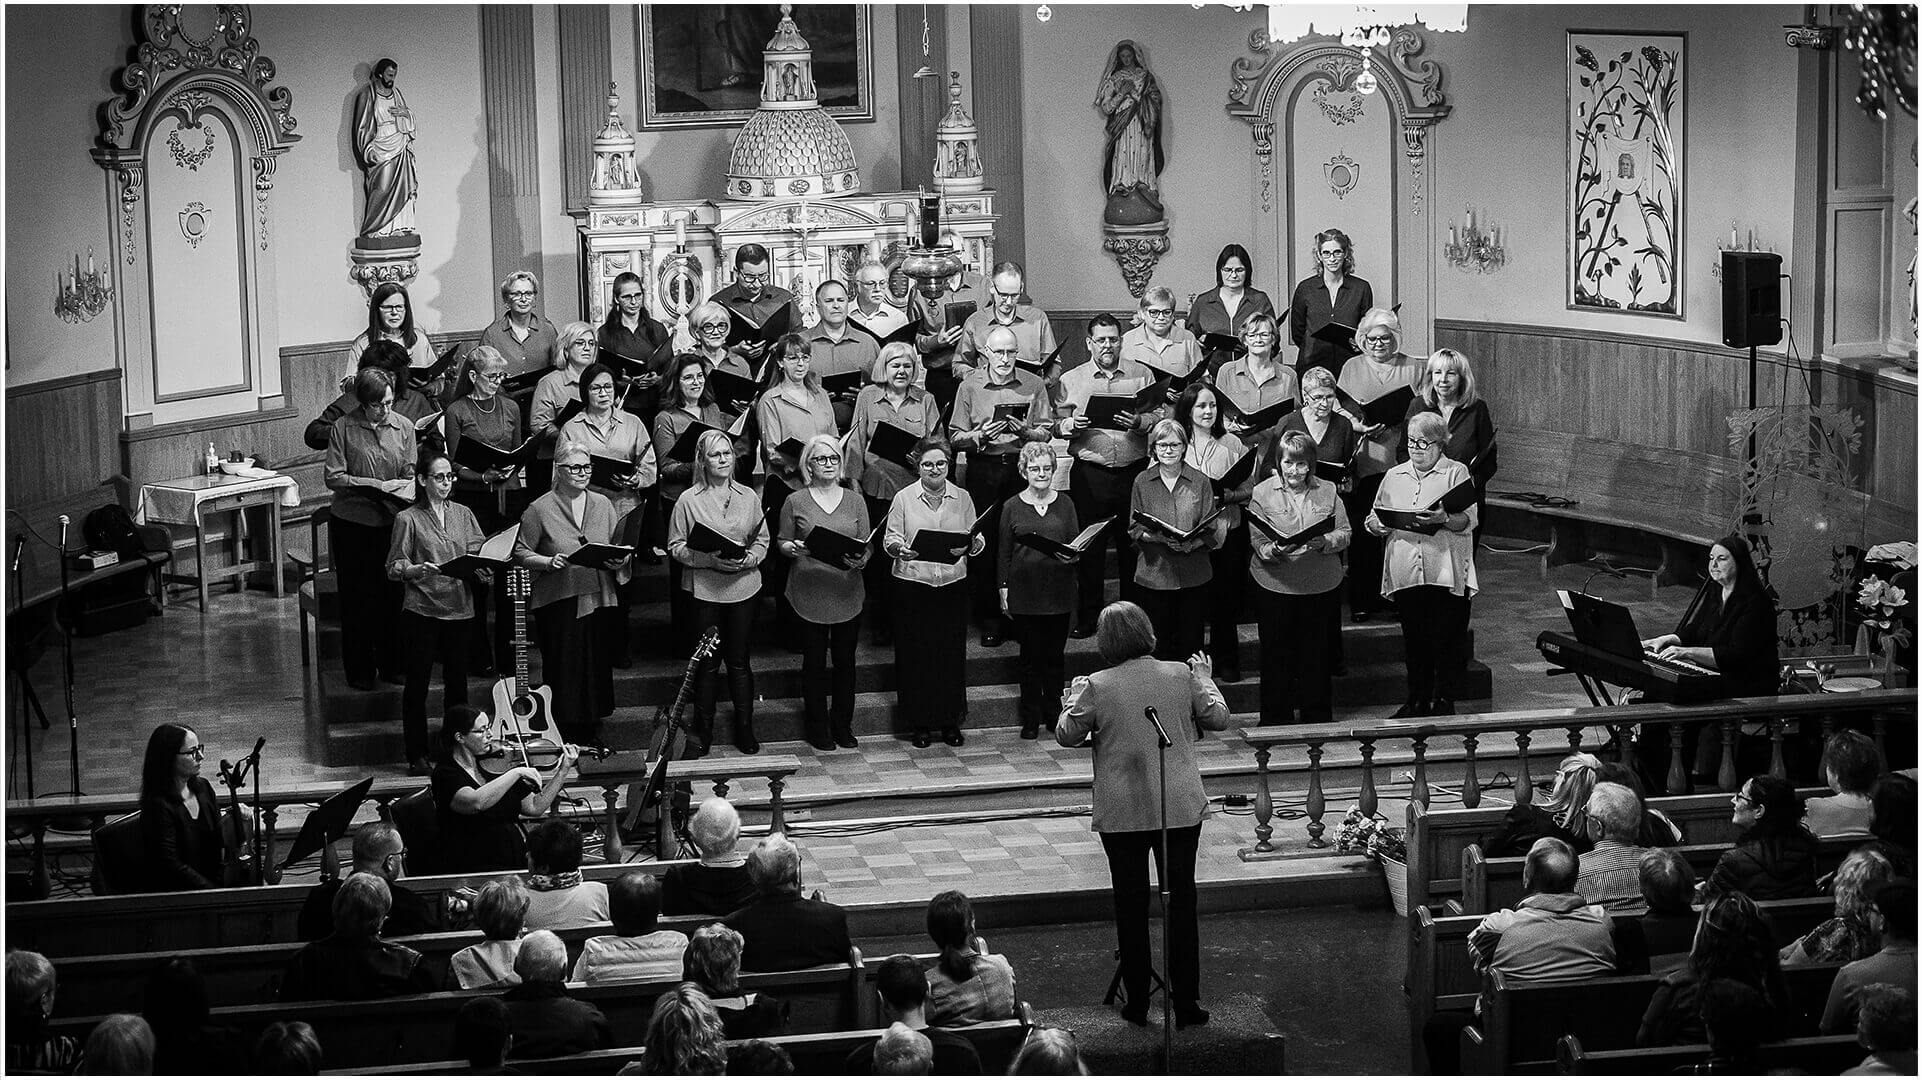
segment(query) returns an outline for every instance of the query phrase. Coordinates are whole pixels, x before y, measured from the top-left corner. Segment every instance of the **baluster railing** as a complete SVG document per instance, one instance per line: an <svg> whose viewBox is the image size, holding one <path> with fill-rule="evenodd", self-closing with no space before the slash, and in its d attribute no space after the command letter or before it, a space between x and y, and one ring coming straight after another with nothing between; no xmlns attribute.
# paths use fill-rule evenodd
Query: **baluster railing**
<svg viewBox="0 0 1922 1080"><path fill-rule="evenodd" d="M1722 750L1721 763L1717 773L1718 790L1735 792L1739 783L1739 777L1736 764L1736 743L1739 736L1740 721L1736 719L1726 719L1721 722Z"/></svg>
<svg viewBox="0 0 1922 1080"><path fill-rule="evenodd" d="M1308 843L1309 848L1325 848L1329 844L1323 837L1326 827L1323 819L1326 809L1326 804L1321 761L1324 751L1323 745L1319 741L1309 745L1307 751L1309 762L1309 781L1306 808L1308 815L1307 829L1310 836Z"/></svg>
<svg viewBox="0 0 1922 1080"><path fill-rule="evenodd" d="M1374 772L1373 760L1375 751L1375 738L1363 736L1359 734L1362 776L1359 797L1359 807L1364 817L1372 817L1376 814L1378 806L1378 795Z"/></svg>
<svg viewBox="0 0 1922 1080"><path fill-rule="evenodd" d="M1413 780L1410 798L1425 809L1430 806L1430 791L1427 779L1427 739L1419 737L1413 740L1414 765L1413 772Z"/></svg>
<svg viewBox="0 0 1922 1080"><path fill-rule="evenodd" d="M1770 720L1767 724L1769 737L1771 744L1771 753L1770 776L1786 779L1787 775L1784 756L1784 739L1787 720Z"/></svg>
<svg viewBox="0 0 1922 1080"><path fill-rule="evenodd" d="M1460 798L1464 808L1473 809L1479 806L1481 799L1481 792L1477 771L1477 751L1479 738L1473 733L1464 736L1463 742L1464 752L1464 775Z"/></svg>
<svg viewBox="0 0 1922 1080"><path fill-rule="evenodd" d="M1255 829L1256 843L1252 849L1242 849L1237 853L1245 861L1254 857L1268 855L1276 851L1272 842L1273 828L1272 824L1273 810L1270 767L1271 749L1265 745L1256 748L1257 786L1254 806L1256 822Z"/></svg>
<svg viewBox="0 0 1922 1080"><path fill-rule="evenodd" d="M1570 755L1582 752L1584 738L1584 734L1580 726L1571 726L1567 729L1567 751Z"/></svg>
<svg viewBox="0 0 1922 1080"><path fill-rule="evenodd" d="M1607 727L1617 747L1617 761L1632 774L1637 774L1637 764L1634 733L1631 725L1617 725L1611 724Z"/></svg>
<svg viewBox="0 0 1922 1080"><path fill-rule="evenodd" d="M1530 776L1528 755L1532 737L1526 729L1516 731L1517 757L1517 772L1513 787L1515 806L1532 805L1534 793L1532 780Z"/></svg>
<svg viewBox="0 0 1922 1080"><path fill-rule="evenodd" d="M1686 723L1681 721L1668 722L1670 741L1670 762L1665 781L1665 790L1671 793L1680 793L1688 791L1689 774L1684 762L1685 747L1684 747Z"/></svg>

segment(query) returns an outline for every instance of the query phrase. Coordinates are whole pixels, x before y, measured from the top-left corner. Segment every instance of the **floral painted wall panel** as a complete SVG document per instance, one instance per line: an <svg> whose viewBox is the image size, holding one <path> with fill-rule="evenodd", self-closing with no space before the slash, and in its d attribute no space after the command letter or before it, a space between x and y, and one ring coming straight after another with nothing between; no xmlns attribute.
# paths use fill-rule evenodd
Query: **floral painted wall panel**
<svg viewBox="0 0 1922 1080"><path fill-rule="evenodd" d="M1674 318L1683 317L1683 164L1685 160L1685 36L1681 34L1630 34L1571 31L1567 39L1568 175L1567 307L1580 310L1611 310Z"/></svg>

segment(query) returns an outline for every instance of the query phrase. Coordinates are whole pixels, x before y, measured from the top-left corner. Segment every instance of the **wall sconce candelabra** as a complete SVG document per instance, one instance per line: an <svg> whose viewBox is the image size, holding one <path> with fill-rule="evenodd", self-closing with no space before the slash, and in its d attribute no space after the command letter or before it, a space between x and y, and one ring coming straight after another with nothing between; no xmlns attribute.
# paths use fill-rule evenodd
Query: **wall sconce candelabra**
<svg viewBox="0 0 1922 1080"><path fill-rule="evenodd" d="M1772 245L1764 247L1758 242L1756 230L1752 225L1747 229L1745 238L1737 223L1733 221L1726 242L1717 239L1716 252L1711 268L1711 274L1718 279L1721 277L1721 253L1725 251L1750 252L1775 251Z"/></svg>
<svg viewBox="0 0 1922 1080"><path fill-rule="evenodd" d="M55 313L64 320L75 323L89 321L100 314L112 300L113 294L109 271L96 271L93 250L88 250L85 273L81 271L80 257L76 254L73 271L63 277L62 272L56 272L56 292Z"/></svg>
<svg viewBox="0 0 1922 1080"><path fill-rule="evenodd" d="M1498 269L1505 263L1506 255L1502 242L1502 229L1498 227L1482 227L1477 225L1474 212L1471 207L1465 211L1463 223L1459 230L1452 225L1449 229L1448 239L1442 251L1448 264L1460 269L1472 269L1479 273L1490 273Z"/></svg>

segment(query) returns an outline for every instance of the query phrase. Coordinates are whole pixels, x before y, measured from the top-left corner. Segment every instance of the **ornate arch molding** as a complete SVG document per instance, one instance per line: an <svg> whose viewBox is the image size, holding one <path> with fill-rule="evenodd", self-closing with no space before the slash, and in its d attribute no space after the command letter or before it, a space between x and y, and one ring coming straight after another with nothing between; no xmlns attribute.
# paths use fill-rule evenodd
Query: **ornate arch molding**
<svg viewBox="0 0 1922 1080"><path fill-rule="evenodd" d="M1268 40L1266 28L1258 28L1249 34L1248 47L1257 56L1237 58L1232 67L1226 112L1251 124L1255 153L1260 166L1262 207L1265 212L1272 208L1273 176L1272 165L1277 104L1300 83L1320 81L1337 90L1352 90L1361 67L1356 49L1329 40L1304 44L1285 51ZM1421 213L1428 130L1453 111L1441 89L1444 75L1441 65L1431 59L1417 59L1427 44L1421 34L1405 26L1394 31L1387 50L1389 63L1369 65L1400 126L1404 151L1414 173L1413 206L1415 214Z"/></svg>
<svg viewBox="0 0 1922 1080"><path fill-rule="evenodd" d="M118 356L128 376L123 383L129 429L284 406L278 354L274 260L270 257L270 200L278 158L300 141L289 88L273 85L278 71L251 33L251 12L246 4L215 4L210 27L195 26L180 6L155 4L142 7L130 60L114 74L115 94L100 104L91 157L107 174L114 258L124 265L115 308ZM232 375L205 386L177 380L178 349L169 350L172 313L154 299L153 286L181 273L154 243L157 228L178 229L197 247L200 227L209 221L234 230L238 260L236 339L244 362ZM164 206L153 205L169 177L199 175L211 183L212 162L237 170L235 185L223 199Z"/></svg>

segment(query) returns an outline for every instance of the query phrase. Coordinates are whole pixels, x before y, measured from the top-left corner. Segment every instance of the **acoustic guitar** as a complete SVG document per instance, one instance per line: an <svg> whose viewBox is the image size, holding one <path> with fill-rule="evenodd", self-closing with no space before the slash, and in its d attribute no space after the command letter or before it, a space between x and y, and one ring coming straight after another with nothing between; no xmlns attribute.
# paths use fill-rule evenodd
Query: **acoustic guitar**
<svg viewBox="0 0 1922 1080"><path fill-rule="evenodd" d="M514 669L512 677L499 679L494 688L492 716L494 727L490 733L498 746L511 747L534 740L550 739L555 734L552 689L546 686L532 687L528 671L528 642L526 628L527 603L531 593L531 574L524 568L517 567L508 571L508 592L513 606L513 631Z"/></svg>

